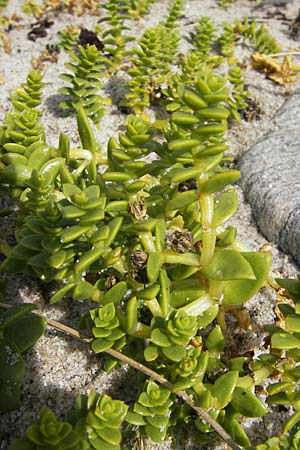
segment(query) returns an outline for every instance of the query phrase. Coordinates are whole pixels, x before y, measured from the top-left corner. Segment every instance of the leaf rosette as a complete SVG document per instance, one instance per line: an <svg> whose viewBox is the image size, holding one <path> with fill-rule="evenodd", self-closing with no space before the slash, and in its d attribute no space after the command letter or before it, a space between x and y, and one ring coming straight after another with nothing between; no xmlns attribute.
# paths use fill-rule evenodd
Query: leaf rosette
<svg viewBox="0 0 300 450"><path fill-rule="evenodd" d="M72 447L77 443L79 439L73 429L72 425L66 422L61 422L57 421L54 414L48 407L44 406L40 411L38 421L30 426L27 430L26 434L28 439L36 444L40 447L44 447L49 450L60 449L68 449Z"/></svg>
<svg viewBox="0 0 300 450"><path fill-rule="evenodd" d="M97 353L104 351L116 345L120 348L120 341L126 335L119 327L119 320L116 314L115 308L113 303L109 303L101 308L95 310L91 310L90 314L95 326L91 329L96 339L92 342L92 349Z"/></svg>
<svg viewBox="0 0 300 450"><path fill-rule="evenodd" d="M187 345L192 337L194 337L197 331L198 327L198 321L197 317L187 315L184 311L175 311L171 313L169 320L166 323L165 328L155 328L151 335L151 341L155 344L161 347L168 347L172 345Z"/></svg>
<svg viewBox="0 0 300 450"><path fill-rule="evenodd" d="M166 436L166 432L169 422L170 408L173 402L170 398L171 392L170 390L162 386L157 385L154 381L151 380L146 382L146 388L140 395L134 405L133 412L127 412L126 419L129 423L142 426L145 432L150 438L156 442L162 442Z"/></svg>
<svg viewBox="0 0 300 450"><path fill-rule="evenodd" d="M198 358L201 353L201 349L199 346L198 348L194 348L189 350L188 349L187 356L182 359L178 364L175 372L179 377L186 378L194 378L198 373L201 369L201 362Z"/></svg>

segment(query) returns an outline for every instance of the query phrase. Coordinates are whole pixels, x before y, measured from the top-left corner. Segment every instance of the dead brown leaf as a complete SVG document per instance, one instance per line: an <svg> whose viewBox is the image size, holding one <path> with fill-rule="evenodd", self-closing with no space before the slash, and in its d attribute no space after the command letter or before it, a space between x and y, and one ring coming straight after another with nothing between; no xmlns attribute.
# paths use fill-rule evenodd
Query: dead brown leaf
<svg viewBox="0 0 300 450"><path fill-rule="evenodd" d="M66 12L80 16L87 13L96 15L99 14L99 0L46 0L45 5L45 12L50 10L60 12Z"/></svg>
<svg viewBox="0 0 300 450"><path fill-rule="evenodd" d="M56 63L58 59L58 57L57 53L52 53L47 50L44 50L38 58L33 58L31 62L32 67L36 70L43 71L45 67L45 64L43 63L47 62Z"/></svg>
<svg viewBox="0 0 300 450"><path fill-rule="evenodd" d="M268 78L279 84L284 85L291 83L296 82L300 80L300 66L293 65L290 56L285 56L283 62L278 59L264 54L256 53L252 54L252 67L256 70L265 74L267 78Z"/></svg>
<svg viewBox="0 0 300 450"><path fill-rule="evenodd" d="M11 45L10 39L4 31L0 31L0 40L2 41L2 45L5 53L10 54L12 50Z"/></svg>

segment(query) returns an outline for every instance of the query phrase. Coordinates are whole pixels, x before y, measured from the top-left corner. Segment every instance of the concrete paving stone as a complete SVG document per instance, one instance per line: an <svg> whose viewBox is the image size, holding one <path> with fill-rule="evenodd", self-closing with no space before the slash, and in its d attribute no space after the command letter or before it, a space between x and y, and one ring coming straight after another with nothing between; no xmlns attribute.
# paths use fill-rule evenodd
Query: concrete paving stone
<svg viewBox="0 0 300 450"><path fill-rule="evenodd" d="M246 198L252 206L253 214L258 227L268 240L276 243L285 251L291 254L300 265L300 93L295 93L287 100L274 117L272 130L250 148L241 158L238 165L241 172L240 184L245 194Z"/></svg>

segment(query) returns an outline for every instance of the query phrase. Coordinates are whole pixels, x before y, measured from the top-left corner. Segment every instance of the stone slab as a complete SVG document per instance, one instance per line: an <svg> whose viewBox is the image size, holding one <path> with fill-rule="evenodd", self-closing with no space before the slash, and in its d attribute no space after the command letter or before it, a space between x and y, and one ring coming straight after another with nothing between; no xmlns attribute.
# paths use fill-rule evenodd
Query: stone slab
<svg viewBox="0 0 300 450"><path fill-rule="evenodd" d="M286 252L290 253L300 265L300 93L297 92L290 97L279 110L274 117L272 130L248 150L241 158L238 165L241 172L240 184L252 208L254 217L259 228L268 240L276 243Z"/></svg>

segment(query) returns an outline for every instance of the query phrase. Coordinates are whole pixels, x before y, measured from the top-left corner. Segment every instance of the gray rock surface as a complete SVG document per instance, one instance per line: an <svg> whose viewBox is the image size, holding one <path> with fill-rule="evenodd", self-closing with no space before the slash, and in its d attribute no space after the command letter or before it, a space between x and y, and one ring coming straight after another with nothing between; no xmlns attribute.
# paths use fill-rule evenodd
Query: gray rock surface
<svg viewBox="0 0 300 450"><path fill-rule="evenodd" d="M261 231L267 239L276 243L285 251L291 254L299 264L300 260L300 93L296 93L287 100L274 117L272 131L261 139L241 157L239 164L241 175L240 183L247 199L251 205L256 222Z"/></svg>

